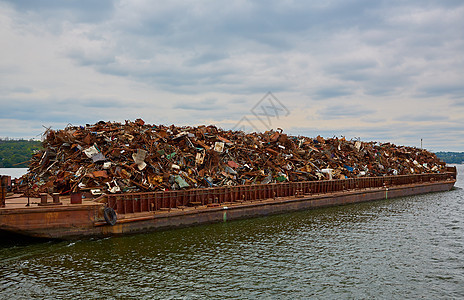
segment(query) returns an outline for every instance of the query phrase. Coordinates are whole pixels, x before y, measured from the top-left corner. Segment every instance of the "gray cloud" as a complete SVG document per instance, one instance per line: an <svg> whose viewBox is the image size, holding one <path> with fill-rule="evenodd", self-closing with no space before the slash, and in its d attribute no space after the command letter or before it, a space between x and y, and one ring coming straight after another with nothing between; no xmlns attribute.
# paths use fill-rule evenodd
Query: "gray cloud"
<svg viewBox="0 0 464 300"><path fill-rule="evenodd" d="M317 100L335 98L352 94L353 92L346 88L342 87L338 87L334 86L335 87L326 88L317 90L314 95L313 98Z"/></svg>
<svg viewBox="0 0 464 300"><path fill-rule="evenodd" d="M464 99L459 99L461 100L457 100L452 103L452 106L455 106L459 107L464 106Z"/></svg>
<svg viewBox="0 0 464 300"><path fill-rule="evenodd" d="M99 120L102 118L110 118L112 112L129 108L135 103L123 103L118 100L108 99L67 99L50 101L46 100L30 99L15 100L2 98L2 108L0 111L0 119L7 119L13 116L18 120L25 121L33 121L49 123L73 123L77 124L82 123L86 123L90 120Z"/></svg>
<svg viewBox="0 0 464 300"><path fill-rule="evenodd" d="M281 56L287 52L290 56L295 50L304 54L328 60L317 72L331 74L346 82L344 88L334 87L319 89L314 96L317 100L349 95L360 86L366 95L381 96L394 94L407 85L414 86L413 77L424 70L401 67L406 58L403 48L416 48L420 50L407 55L435 55L423 49L437 48L438 41L448 41L449 37L444 38L440 20L432 17L421 22L410 22L410 30L404 30L405 20L400 17L424 6L418 6L414 0L408 3L398 2L396 6L368 1L335 2L323 5L294 3L283 5L277 1L270 4L253 3L246 5L232 5L224 10L222 4L200 2L178 5L172 3L159 5L154 10L150 3L121 3L114 6L114 18L103 25L98 25L92 33L99 32L112 38L93 51L71 47L67 55L79 65L93 67L99 72L144 81L174 93L194 93L205 90L231 93L238 90L245 92L256 92L266 90L288 91L295 88L294 83L282 79L277 86L266 81L269 75L265 70L276 69L271 73L277 77L282 77L281 69L289 62ZM329 51L336 55L340 53L342 58L327 56L322 46L332 43L339 33L351 31L353 36L346 48L334 48ZM371 46L374 52L384 51L387 55L379 61L379 57L365 57L355 54L356 48L369 46L370 32L378 32L380 37ZM71 2L54 8L79 11L92 4ZM428 2L425 6L432 10L441 10L455 6ZM47 4L40 6L27 1L21 5L28 8L43 9ZM240 58L252 63L246 66L240 66ZM112 10L103 4L99 11ZM313 47L306 49L301 47L309 42ZM270 59L262 59L267 54ZM111 34L109 28L117 33ZM164 60L167 56L173 60ZM384 50L378 46L386 46Z"/></svg>
<svg viewBox="0 0 464 300"><path fill-rule="evenodd" d="M154 122L193 124L199 122L232 124L248 114L251 107L268 91L277 92L291 112L288 126L298 132L397 140L402 143L417 140L416 136L434 135L428 139L434 146L441 147L443 136L453 140L447 146L456 148L463 147L463 132L450 125L459 121L464 99L462 54L464 47L464 3L457 1L408 0L378 1L361 0L318 2L213 2L207 1L154 3L150 1L30 1L1 1L0 10L5 25L0 30L0 38L8 41L2 49L0 60L0 85L2 108L0 120L43 121L55 124L88 123L102 119L121 120L142 116ZM328 120L316 129L310 121ZM314 130L301 128L301 122L307 122ZM298 117L300 111L308 111L308 117ZM343 121L343 129L336 124ZM437 112L437 100L441 106Z"/></svg>
<svg viewBox="0 0 464 300"><path fill-rule="evenodd" d="M323 119L337 119L342 117L345 118L355 118L362 117L374 114L377 111L365 108L355 104L352 105L342 104L339 105L330 105L318 112L322 120Z"/></svg>
<svg viewBox="0 0 464 300"><path fill-rule="evenodd" d="M66 20L76 22L98 22L111 16L113 11L113 1L109 0L101 0L97 1L87 0L72 0L60 1L46 0L42 1L26 0L4 0L11 4L17 11L31 14L35 17L45 20L56 19Z"/></svg>
<svg viewBox="0 0 464 300"><path fill-rule="evenodd" d="M5 96L11 94L29 94L33 92L34 91L32 88L23 86L11 87L5 87L7 86L1 87L0 85L0 93Z"/></svg>
<svg viewBox="0 0 464 300"><path fill-rule="evenodd" d="M436 86L438 85L423 87L419 92L418 97L432 97L448 95L454 97L452 98L464 99L464 87L462 84L458 85L454 85L444 84L446 85Z"/></svg>
<svg viewBox="0 0 464 300"><path fill-rule="evenodd" d="M408 114L406 115L402 115L395 118L394 119L394 120L399 121L403 121L412 122L410 121L419 122L434 122L447 121L450 119L449 116L437 114L424 114L418 115Z"/></svg>
<svg viewBox="0 0 464 300"><path fill-rule="evenodd" d="M192 101L186 102L182 102L178 103L173 106L174 109L195 110L216 110L220 108L221 106L217 103L217 99L213 99L209 98L210 99L206 99L199 101L194 102Z"/></svg>

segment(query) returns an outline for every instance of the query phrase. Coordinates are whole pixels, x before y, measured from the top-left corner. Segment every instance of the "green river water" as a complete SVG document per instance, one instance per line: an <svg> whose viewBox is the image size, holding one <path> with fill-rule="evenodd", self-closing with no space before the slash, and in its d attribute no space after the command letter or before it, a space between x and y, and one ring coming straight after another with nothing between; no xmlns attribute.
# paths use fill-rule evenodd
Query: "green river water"
<svg viewBox="0 0 464 300"><path fill-rule="evenodd" d="M57 242L16 241L4 240L0 242L0 299L309 299L464 299L464 189L464 177L459 175L457 188L452 191L316 210L153 233L114 238ZM463 174L464 166L458 166L458 173Z"/></svg>

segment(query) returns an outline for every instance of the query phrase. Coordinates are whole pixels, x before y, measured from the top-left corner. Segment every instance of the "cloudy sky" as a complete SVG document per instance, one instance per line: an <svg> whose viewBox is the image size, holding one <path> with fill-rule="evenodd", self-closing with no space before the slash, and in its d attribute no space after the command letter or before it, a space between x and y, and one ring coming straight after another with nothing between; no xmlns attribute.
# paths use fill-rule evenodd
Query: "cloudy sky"
<svg viewBox="0 0 464 300"><path fill-rule="evenodd" d="M430 150L464 151L464 1L438 1L416 0L394 1L348 0L302 1L188 1L24 0L0 1L0 137L39 138L45 127L59 129L72 125L92 124L100 120L121 122L141 118L149 123L187 125L213 124L226 129L238 128L262 130L281 127L286 133L313 136L359 138L369 141L389 141L402 145L419 146L422 137L424 147Z"/></svg>

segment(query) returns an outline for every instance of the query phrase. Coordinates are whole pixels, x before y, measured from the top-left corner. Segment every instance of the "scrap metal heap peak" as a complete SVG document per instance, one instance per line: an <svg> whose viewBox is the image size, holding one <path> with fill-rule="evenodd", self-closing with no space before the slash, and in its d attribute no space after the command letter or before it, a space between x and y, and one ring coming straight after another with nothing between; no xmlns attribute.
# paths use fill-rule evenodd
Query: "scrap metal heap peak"
<svg viewBox="0 0 464 300"><path fill-rule="evenodd" d="M365 176L398 175L445 172L445 165L434 154L422 149L385 143L365 142L337 137L326 139L320 136L313 138L287 135L280 130L272 130L261 133L245 133L241 131L223 130L214 126L184 127L146 124L142 119L123 123L101 121L93 125L79 126L69 126L61 130L48 130L44 133L43 150L33 155L28 173L21 178L22 185L29 185L28 192L32 197L44 192L65 194L75 192L87 192L96 196L103 193L138 192L202 188L206 187L304 181L351 178Z"/></svg>

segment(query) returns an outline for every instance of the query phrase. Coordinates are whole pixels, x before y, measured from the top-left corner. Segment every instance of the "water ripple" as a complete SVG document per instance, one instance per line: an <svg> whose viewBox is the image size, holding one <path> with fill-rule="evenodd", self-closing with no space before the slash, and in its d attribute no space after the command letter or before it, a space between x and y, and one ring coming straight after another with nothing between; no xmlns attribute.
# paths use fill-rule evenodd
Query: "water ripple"
<svg viewBox="0 0 464 300"><path fill-rule="evenodd" d="M46 299L68 298L141 299L199 299L212 298L235 299L270 298L274 299L307 298L366 298L415 299L420 298L447 299L464 298L464 190L459 188L447 193L438 193L274 216L163 232L97 240L0 245L0 298L17 299L39 298ZM458 185L463 185L460 177Z"/></svg>

